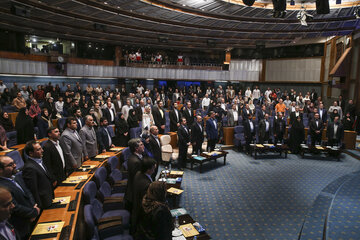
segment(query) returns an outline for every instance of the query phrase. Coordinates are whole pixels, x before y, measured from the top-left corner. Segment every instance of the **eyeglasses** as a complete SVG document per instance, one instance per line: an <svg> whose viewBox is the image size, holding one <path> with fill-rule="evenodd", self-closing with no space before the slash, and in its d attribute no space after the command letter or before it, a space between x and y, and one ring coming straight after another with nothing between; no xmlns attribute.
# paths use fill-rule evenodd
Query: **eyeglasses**
<svg viewBox="0 0 360 240"><path fill-rule="evenodd" d="M16 165L13 161L12 163L8 163L10 164L4 166L4 168L7 167L14 167Z"/></svg>

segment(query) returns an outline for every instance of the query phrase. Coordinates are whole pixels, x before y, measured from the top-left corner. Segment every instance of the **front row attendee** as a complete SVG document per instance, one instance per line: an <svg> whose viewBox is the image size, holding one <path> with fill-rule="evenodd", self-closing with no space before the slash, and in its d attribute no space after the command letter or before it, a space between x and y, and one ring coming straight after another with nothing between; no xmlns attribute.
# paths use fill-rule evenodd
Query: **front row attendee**
<svg viewBox="0 0 360 240"><path fill-rule="evenodd" d="M134 179L137 172L141 170L143 162L144 145L141 140L140 138L134 138L128 141L128 143L131 154L128 159L128 181L126 191L124 198L125 203L125 207L128 211L132 211L133 201L133 193Z"/></svg>
<svg viewBox="0 0 360 240"><path fill-rule="evenodd" d="M212 151L215 149L216 142L218 141L218 131L217 120L215 119L215 115L216 115L214 111L210 111L209 114L210 118L206 121L206 135L208 143L207 147L207 151L211 152Z"/></svg>
<svg viewBox="0 0 360 240"><path fill-rule="evenodd" d="M141 169L142 170L137 172L134 178L133 197L133 203L131 215L131 222L132 232L135 233L137 224L139 219L139 214L140 216L142 208L141 206L143 197L144 197L149 186L153 181L152 175L154 174L155 170L157 167L156 161L152 158L148 157L144 157Z"/></svg>
<svg viewBox="0 0 360 240"><path fill-rule="evenodd" d="M112 142L112 138L108 130L108 120L104 117L103 116L100 120L100 127L98 130L97 134L97 138L99 146L99 152L103 152L103 153L107 151L111 148L115 147L115 146Z"/></svg>
<svg viewBox="0 0 360 240"><path fill-rule="evenodd" d="M139 223L137 229L136 239L149 240L155 239L158 240L172 240L173 223L171 213L167 204L166 199L166 183L157 181L150 184L144 197L142 201L142 205L143 209L141 216L139 218Z"/></svg>
<svg viewBox="0 0 360 240"><path fill-rule="evenodd" d="M60 144L63 150L64 155L66 163L68 173L81 166L84 156L86 161L89 157L84 154L86 154L85 149L85 145L77 131L77 122L75 118L73 117L68 117L66 120L65 124L66 128L63 132L60 138Z"/></svg>
<svg viewBox="0 0 360 240"><path fill-rule="evenodd" d="M97 140L96 133L94 127L94 118L90 115L86 115L85 118L85 125L80 129L79 134L83 143L85 144L85 149L84 147L85 152L85 156L87 156L91 158L95 157L98 153L97 145Z"/></svg>
<svg viewBox="0 0 360 240"><path fill-rule="evenodd" d="M186 124L187 122L186 118L183 117L181 120L181 124L177 131L178 139L179 154L178 161L178 168L181 170L186 167L187 156L188 148L190 145L190 140L191 142L190 136L190 132Z"/></svg>
<svg viewBox="0 0 360 240"><path fill-rule="evenodd" d="M24 151L29 157L24 166L22 172L23 178L27 186L31 192L34 198L40 209L45 209L50 207L52 203L52 199L54 198L54 192L53 190L57 183L54 178L51 174L47 169L42 159L43 155L43 150L40 144L34 140L30 140L32 141L27 142Z"/></svg>
<svg viewBox="0 0 360 240"><path fill-rule="evenodd" d="M7 156L0 156L0 186L4 187L8 189L12 196L12 201L14 205L11 216L8 220L10 224L12 224L18 232L22 240L23 239L28 239L31 232L31 222L34 222L40 212L31 193L26 186L21 176L22 175L14 175L17 173L16 166L14 160ZM3 193L0 193L0 198L3 197ZM4 209L1 205L0 208Z"/></svg>
<svg viewBox="0 0 360 240"><path fill-rule="evenodd" d="M162 161L162 157L161 144L158 134L159 136L159 130L157 126L154 125L150 127L150 134L149 139L150 137L149 143L152 155L155 160L157 164L157 166L152 176L152 178L154 181L157 174L159 165Z"/></svg>
<svg viewBox="0 0 360 240"><path fill-rule="evenodd" d="M248 114L246 120L245 118L243 122L244 128L244 133L246 144L246 151L249 155L250 151L250 144L254 142L255 138L255 123L254 123L252 118L252 114Z"/></svg>
<svg viewBox="0 0 360 240"><path fill-rule="evenodd" d="M283 140L286 128L286 123L284 118L282 112L278 112L278 116L276 118L275 116L274 125L274 143L275 145L279 142L281 145Z"/></svg>
<svg viewBox="0 0 360 240"><path fill-rule="evenodd" d="M292 125L290 129L290 137L289 141L290 149L292 153L296 154L300 152L300 147L303 142L304 142L305 134L304 126L302 120L302 116L300 115L298 115Z"/></svg>
<svg viewBox="0 0 360 240"><path fill-rule="evenodd" d="M47 135L50 139L44 144L43 151L44 149L43 157L43 161L47 169L55 178L58 184L59 184L66 179L66 165L63 151L61 147L59 142L60 136L60 132L58 128L54 127L50 127L47 131Z"/></svg>
<svg viewBox="0 0 360 240"><path fill-rule="evenodd" d="M11 216L12 211L15 207L11 193L6 188L2 187L0 187L0 239L5 240L17 240L21 238L17 234L17 232L14 228L8 221L8 220Z"/></svg>
<svg viewBox="0 0 360 240"><path fill-rule="evenodd" d="M343 124L340 123L339 118L340 117L336 116L333 122L329 123L327 127L327 131L328 145L333 146L339 146L344 137L344 129Z"/></svg>
<svg viewBox="0 0 360 240"><path fill-rule="evenodd" d="M259 142L260 144L264 144L266 142L264 141L269 142L270 132L270 127L269 114L266 113L263 119L260 120L259 125Z"/></svg>
<svg viewBox="0 0 360 240"><path fill-rule="evenodd" d="M24 108L21 108L16 118L15 127L16 127L17 135L17 143L20 144L25 144L26 142L34 139L34 133L35 135L33 120L29 117L28 113L28 109Z"/></svg>
<svg viewBox="0 0 360 240"><path fill-rule="evenodd" d="M202 116L198 115L196 116L196 120L191 127L191 141L193 149L193 154L198 155L202 152L202 146L204 139L204 128L202 120Z"/></svg>
<svg viewBox="0 0 360 240"><path fill-rule="evenodd" d="M310 122L309 127L311 139L311 146L313 146L314 147L316 143L321 144L322 135L323 127L323 123L319 118L319 113L317 113L314 115L314 119Z"/></svg>

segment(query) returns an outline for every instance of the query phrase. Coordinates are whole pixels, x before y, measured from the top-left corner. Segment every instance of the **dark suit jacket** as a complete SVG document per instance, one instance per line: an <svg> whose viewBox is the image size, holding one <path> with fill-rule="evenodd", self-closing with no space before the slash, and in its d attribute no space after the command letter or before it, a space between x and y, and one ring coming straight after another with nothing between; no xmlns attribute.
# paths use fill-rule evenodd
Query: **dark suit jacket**
<svg viewBox="0 0 360 240"><path fill-rule="evenodd" d="M296 117L295 112L291 112L290 115L290 124L292 124L296 121ZM303 119L303 115L300 111L299 114L301 118L302 119Z"/></svg>
<svg viewBox="0 0 360 240"><path fill-rule="evenodd" d="M194 122L192 126L191 127L191 142L194 143L194 142L201 145L204 140L204 127L202 123L201 124L201 130L197 122Z"/></svg>
<svg viewBox="0 0 360 240"><path fill-rule="evenodd" d="M343 124L339 123L338 126L338 127L335 138L339 141L343 139L344 137L344 128ZM334 122L330 123L327 127L327 136L328 140L330 140L334 139Z"/></svg>
<svg viewBox="0 0 360 240"><path fill-rule="evenodd" d="M181 114L179 110L175 110L178 112L178 119L177 117L174 109L169 112L170 124L170 131L172 132L176 132L178 129L177 123L180 123L182 115Z"/></svg>
<svg viewBox="0 0 360 240"><path fill-rule="evenodd" d="M315 120L312 120L309 125L310 135L312 136L316 135L315 131L320 130L322 133L323 127L323 123L319 118L319 123L317 127Z"/></svg>
<svg viewBox="0 0 360 240"><path fill-rule="evenodd" d="M242 113L243 119L248 119L248 115L250 114L254 114L253 113L251 109L247 110L250 112L248 113L245 107L242 109Z"/></svg>
<svg viewBox="0 0 360 240"><path fill-rule="evenodd" d="M266 134L266 124L265 119L261 119L259 123L259 136L260 138L264 138ZM271 131L271 127L269 119L268 118L269 128L269 135Z"/></svg>
<svg viewBox="0 0 360 240"><path fill-rule="evenodd" d="M194 120L194 116L193 109L191 109L190 113L192 114L189 114L188 108L183 108L182 115L185 119L186 117L187 125L190 126L193 124Z"/></svg>
<svg viewBox="0 0 360 240"><path fill-rule="evenodd" d="M131 214L132 224L136 225L138 223L140 212L141 214L142 206L142 200L148 188L152 181L143 173L139 171L140 172L137 172L134 178L133 193L133 205Z"/></svg>
<svg viewBox="0 0 360 240"><path fill-rule="evenodd" d="M197 99L193 99L191 100L191 104L192 108L196 110L197 109L199 109L200 101L198 98Z"/></svg>
<svg viewBox="0 0 360 240"><path fill-rule="evenodd" d="M150 134L150 139L149 143L151 148L151 151L154 157L154 158L158 164L162 161L162 158L161 147L153 136L153 135ZM160 142L160 139L159 140Z"/></svg>
<svg viewBox="0 0 360 240"><path fill-rule="evenodd" d="M163 109L162 108L163 113L163 117L162 117L160 112L158 106L154 106L156 107L153 107L153 112L152 112L154 120L156 126L158 127L159 131L161 131L161 126L166 124L165 114L165 110Z"/></svg>
<svg viewBox="0 0 360 240"><path fill-rule="evenodd" d="M124 198L131 203L133 203L133 193L134 179L137 172L141 170L142 164L142 159L140 159L137 155L133 154L131 154L128 159L128 181L126 191Z"/></svg>
<svg viewBox="0 0 360 240"><path fill-rule="evenodd" d="M187 128L187 132L185 129L185 126L181 125L178 130L177 135L178 133L178 143L179 147L182 146L180 147L185 147L188 145L186 144L190 142L190 133L188 128L186 127Z"/></svg>
<svg viewBox="0 0 360 240"><path fill-rule="evenodd" d="M77 125L77 132L79 132L82 127L83 125L84 127L85 122L84 124L84 119L83 118L77 119L76 117ZM81 125L80 126L79 121L81 121Z"/></svg>
<svg viewBox="0 0 360 240"><path fill-rule="evenodd" d="M274 120L274 131L273 133L277 135L284 135L286 128L286 123L284 118L277 118L275 119Z"/></svg>
<svg viewBox="0 0 360 240"><path fill-rule="evenodd" d="M48 208L52 204L52 200L54 197L52 182L53 177L51 176L49 172L44 171L40 165L31 159L29 158L25 164L23 170L23 178L27 186L31 192L33 196L36 203L38 204L39 208L44 209Z"/></svg>
<svg viewBox="0 0 360 240"><path fill-rule="evenodd" d="M66 178L66 176L65 169L63 167L63 163L61 157L54 144L49 139L45 144L43 148L44 152L43 155L43 162L45 165L47 169L55 178L59 185L63 180L67 179Z"/></svg>
<svg viewBox="0 0 360 240"><path fill-rule="evenodd" d="M265 116L262 110L260 108L259 111L258 109L256 113L258 120L260 120L264 119ZM265 113L266 115L266 112Z"/></svg>
<svg viewBox="0 0 360 240"><path fill-rule="evenodd" d="M142 120L143 115L143 111L141 106L137 106L135 109L135 114L137 118L137 120L141 122Z"/></svg>
<svg viewBox="0 0 360 240"><path fill-rule="evenodd" d="M111 116L110 111L106 106L106 108L102 110L103 114L103 118L104 117L108 120L108 124L111 124L115 122L113 121L111 121ZM116 112L115 114L114 109L111 108L111 112L112 111L114 116L114 120L115 120Z"/></svg>
<svg viewBox="0 0 360 240"><path fill-rule="evenodd" d="M31 193L25 184L21 176L17 175L14 180L20 185L23 190L19 189L15 184L8 180L0 177L0 185L7 188L11 193L13 198L13 202L15 206L12 212L11 217L8 221L16 228L21 238L27 238L31 232L30 223L30 218L35 218L38 214L34 208L35 202L33 197Z"/></svg>
<svg viewBox="0 0 360 240"><path fill-rule="evenodd" d="M248 117L246 120L245 118L243 122L244 128L244 134L245 138L250 139L252 139L255 134L256 130L255 129L255 124L253 120L249 120ZM253 132L251 132L250 123L249 121L252 121L254 129Z"/></svg>
<svg viewBox="0 0 360 240"><path fill-rule="evenodd" d="M121 101L121 107L119 107L118 102L119 101L115 100L113 102L115 109L116 113L122 112L121 111L121 109L123 105Z"/></svg>
<svg viewBox="0 0 360 240"><path fill-rule="evenodd" d="M218 137L217 125L215 128L215 126L212 119L210 117L206 122L206 134L208 139L217 139ZM217 122L216 119L215 121Z"/></svg>
<svg viewBox="0 0 360 240"><path fill-rule="evenodd" d="M323 123L326 123L327 121L327 111L324 107L322 110L323 111L321 120L322 120ZM318 113L320 114L320 109L318 109Z"/></svg>
<svg viewBox="0 0 360 240"><path fill-rule="evenodd" d="M99 146L99 150L100 154L105 148L108 151L110 148L109 136L107 132L106 131L104 126L102 126L98 129L97 134L97 141Z"/></svg>

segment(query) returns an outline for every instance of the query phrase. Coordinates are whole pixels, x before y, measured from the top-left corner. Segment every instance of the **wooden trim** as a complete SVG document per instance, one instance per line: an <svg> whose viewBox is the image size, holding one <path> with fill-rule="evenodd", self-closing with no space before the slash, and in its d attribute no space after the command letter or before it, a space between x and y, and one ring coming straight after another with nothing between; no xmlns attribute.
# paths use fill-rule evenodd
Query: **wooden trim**
<svg viewBox="0 0 360 240"><path fill-rule="evenodd" d="M319 56L315 57L309 57L293 58L286 58L270 59L266 59L267 61L271 61L286 60L292 60L307 59L317 59L322 58L322 56Z"/></svg>
<svg viewBox="0 0 360 240"><path fill-rule="evenodd" d="M266 64L267 60L265 59L263 59L262 62L262 67L260 77L259 82L266 82Z"/></svg>
<svg viewBox="0 0 360 240"><path fill-rule="evenodd" d="M0 51L0 58L14 59L21 60L38 61L47 62L49 57L49 56L40 55L26 54L16 52Z"/></svg>
<svg viewBox="0 0 360 240"><path fill-rule="evenodd" d="M95 65L111 66L115 66L114 61L110 60L102 60L92 59L74 58L69 58L68 61L68 63L74 64L78 64Z"/></svg>
<svg viewBox="0 0 360 240"><path fill-rule="evenodd" d="M334 75L345 60L348 56L349 58L349 54L352 48L350 47L345 50L345 51L336 63L329 74L329 76L333 76Z"/></svg>

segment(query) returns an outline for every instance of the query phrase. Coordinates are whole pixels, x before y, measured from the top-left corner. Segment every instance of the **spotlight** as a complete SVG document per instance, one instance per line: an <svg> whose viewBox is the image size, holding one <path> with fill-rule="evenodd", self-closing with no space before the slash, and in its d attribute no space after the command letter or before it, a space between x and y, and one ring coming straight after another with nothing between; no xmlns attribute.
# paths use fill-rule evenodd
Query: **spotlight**
<svg viewBox="0 0 360 240"><path fill-rule="evenodd" d="M307 21L311 20L313 19L313 15L306 13L305 9L302 8L299 12L298 11L297 17L300 22L300 24L304 26L308 26Z"/></svg>
<svg viewBox="0 0 360 240"><path fill-rule="evenodd" d="M358 8L355 8L354 13L355 16L358 20L360 17L360 7L356 7Z"/></svg>

